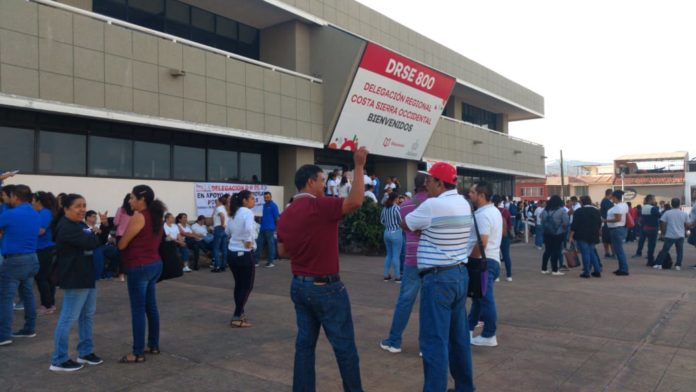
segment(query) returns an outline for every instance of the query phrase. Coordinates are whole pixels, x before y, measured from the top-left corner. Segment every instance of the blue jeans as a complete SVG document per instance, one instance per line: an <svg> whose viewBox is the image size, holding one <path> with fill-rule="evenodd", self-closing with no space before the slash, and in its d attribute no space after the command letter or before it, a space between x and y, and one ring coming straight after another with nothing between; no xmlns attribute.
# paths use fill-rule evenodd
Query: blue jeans
<svg viewBox="0 0 696 392"><path fill-rule="evenodd" d="M402 246L400 254L400 271L402 271L402 277L403 275L404 267L406 256L406 234L402 229Z"/></svg>
<svg viewBox="0 0 696 392"><path fill-rule="evenodd" d="M93 319L96 309L96 302L97 292L95 287L91 289L67 289L63 290L63 299L60 316L56 326L54 337L54 352L52 356L52 365L60 365L69 359L69 341L70 331L75 321L79 321L79 342L77 346L78 356L83 357L93 353L93 346L92 333Z"/></svg>
<svg viewBox="0 0 696 392"><path fill-rule="evenodd" d="M583 273L587 276L590 272L592 266L593 271L597 273L601 273L601 269L599 259L594 245L587 242L583 241L576 240L575 243L578 249L582 256L583 268Z"/></svg>
<svg viewBox="0 0 696 392"><path fill-rule="evenodd" d="M629 273L627 259L623 247L624 241L626 238L627 229L624 227L619 227L615 228L610 228L609 231L612 247L617 258L618 263L619 271Z"/></svg>
<svg viewBox="0 0 696 392"><path fill-rule="evenodd" d="M264 243L268 243L267 265L273 264L273 262L276 258L276 245L275 230L261 230L257 238L256 260L261 260L261 253L264 247Z"/></svg>
<svg viewBox="0 0 696 392"><path fill-rule="evenodd" d="M38 258L34 252L33 254L5 258L3 263L0 267L0 341L11 339L13 314L13 301L15 293L19 290L20 297L24 305L25 323L22 330L26 332L35 332L36 322L36 307L33 292L33 279L39 270L39 263Z"/></svg>
<svg viewBox="0 0 696 392"><path fill-rule="evenodd" d="M362 391L358 353L356 347L350 302L347 291L342 281L324 285L319 285L294 278L291 285L291 298L295 306L298 331L295 346L293 385L293 392L312 392L316 390L315 357L315 349L321 326L323 327L326 335L334 350L345 391Z"/></svg>
<svg viewBox="0 0 696 392"><path fill-rule="evenodd" d="M683 258L684 250L684 237L679 238L664 238L664 242L663 247L661 251L662 252L668 253L672 246L675 244L677 257L675 266L681 267Z"/></svg>
<svg viewBox="0 0 696 392"><path fill-rule="evenodd" d="M535 232L534 237L535 246L540 247L544 246L544 232L543 227L541 224L537 224L534 228Z"/></svg>
<svg viewBox="0 0 696 392"><path fill-rule="evenodd" d="M510 249L511 241L509 236L503 234L500 247L502 256L502 261L505 263L506 277L511 278L512 276L511 260Z"/></svg>
<svg viewBox="0 0 696 392"><path fill-rule="evenodd" d="M116 246L108 244L99 247L94 250L93 257L96 279L100 279L106 277L113 277L119 270L121 263L121 256ZM109 261L107 266L105 260Z"/></svg>
<svg viewBox="0 0 696 392"><path fill-rule="evenodd" d="M412 310L414 304L421 287L421 280L416 266L404 266L399 296L395 307L389 336L385 343L392 347L401 348L402 339L402 335L408 323Z"/></svg>
<svg viewBox="0 0 696 392"><path fill-rule="evenodd" d="M656 246L657 238L657 230L646 230L641 230L636 255L641 256L644 244L647 238L648 244L647 248L648 258L648 264L653 266L654 262L654 256Z"/></svg>
<svg viewBox="0 0 696 392"><path fill-rule="evenodd" d="M447 377L448 366L455 383L455 392L474 391L473 376L473 365L471 352L469 331L466 313L466 302L469 276L465 265L459 267L444 271L433 272L424 276L422 280L420 307L420 319L419 338L420 348L423 355L424 377L423 392L441 392L447 389L448 375Z"/></svg>
<svg viewBox="0 0 696 392"><path fill-rule="evenodd" d="M490 258L487 259L488 273L488 284L485 296L482 298L473 299L471 309L469 316L469 330L473 331L479 321L484 321L484 327L481 336L488 338L495 336L497 329L497 311L494 294L494 286L495 280L500 276L500 263Z"/></svg>
<svg viewBox="0 0 696 392"><path fill-rule="evenodd" d="M227 259L228 242L225 230L222 226L215 226L213 233L213 243L212 248L214 263L215 268L221 269L225 269L225 263Z"/></svg>
<svg viewBox="0 0 696 392"><path fill-rule="evenodd" d="M157 262L142 266L129 268L127 274L127 283L130 302L132 321L133 342L132 353L138 355L142 355L144 351L145 317L147 314L148 328L148 347L159 348L159 315L157 307L156 294L156 283L162 271L162 262L158 260Z"/></svg>
<svg viewBox="0 0 696 392"><path fill-rule="evenodd" d="M385 230L383 235L386 249L386 255L384 263L384 277L390 276L390 266L393 266L395 278L400 279L401 278L400 265L400 258L403 242L403 236L401 228L396 230Z"/></svg>
<svg viewBox="0 0 696 392"><path fill-rule="evenodd" d="M177 244L177 249L182 261L188 264L188 263L190 256L190 249L186 246L181 246Z"/></svg>

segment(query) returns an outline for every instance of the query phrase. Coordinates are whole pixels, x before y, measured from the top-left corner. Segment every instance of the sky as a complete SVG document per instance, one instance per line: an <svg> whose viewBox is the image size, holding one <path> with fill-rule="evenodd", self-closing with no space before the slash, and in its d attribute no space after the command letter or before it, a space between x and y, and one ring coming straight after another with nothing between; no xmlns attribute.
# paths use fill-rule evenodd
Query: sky
<svg viewBox="0 0 696 392"><path fill-rule="evenodd" d="M562 149L564 159L610 163L620 155L657 152L688 151L690 158L696 157L696 131L688 116L695 111L696 75L696 2L687 1L603 0L569 1L547 0L357 0L373 9L543 96L545 100L545 117L541 119L511 122L509 128L510 135L545 145L546 162L558 159Z"/></svg>

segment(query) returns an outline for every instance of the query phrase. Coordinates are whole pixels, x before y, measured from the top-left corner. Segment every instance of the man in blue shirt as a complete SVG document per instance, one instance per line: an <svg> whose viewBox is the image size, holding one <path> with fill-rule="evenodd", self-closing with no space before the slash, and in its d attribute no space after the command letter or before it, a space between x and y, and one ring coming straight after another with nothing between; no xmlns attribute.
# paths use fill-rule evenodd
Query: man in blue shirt
<svg viewBox="0 0 696 392"><path fill-rule="evenodd" d="M276 241L275 237L276 225L279 218L279 211L277 205L273 202L271 193L267 191L264 194L264 200L263 211L261 221L260 231L257 239L256 262L261 258L261 253L264 247L264 243L268 243L268 255L266 267L269 268L274 267L274 261L276 257Z"/></svg>
<svg viewBox="0 0 696 392"><path fill-rule="evenodd" d="M32 280L40 268L36 253L38 236L40 225L39 215L30 205L32 194L30 188L25 185L17 185L12 190L9 201L12 208L0 214L0 229L3 233L0 249L5 261L0 268L0 346L12 343L11 337L35 337L36 309L33 294ZM25 324L23 328L15 333L11 333L13 310L13 297L18 288L21 288L20 295L24 303L25 313Z"/></svg>

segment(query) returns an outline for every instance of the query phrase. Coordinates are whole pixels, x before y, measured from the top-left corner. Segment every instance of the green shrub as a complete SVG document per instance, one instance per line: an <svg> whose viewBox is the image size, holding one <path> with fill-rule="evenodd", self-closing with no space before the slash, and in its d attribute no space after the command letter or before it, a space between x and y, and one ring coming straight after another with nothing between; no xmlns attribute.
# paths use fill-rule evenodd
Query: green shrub
<svg viewBox="0 0 696 392"><path fill-rule="evenodd" d="M339 227L339 250L344 253L374 255L381 255L385 253L383 237L384 228L380 222L380 215L381 209L378 204L366 199L361 208L345 216Z"/></svg>

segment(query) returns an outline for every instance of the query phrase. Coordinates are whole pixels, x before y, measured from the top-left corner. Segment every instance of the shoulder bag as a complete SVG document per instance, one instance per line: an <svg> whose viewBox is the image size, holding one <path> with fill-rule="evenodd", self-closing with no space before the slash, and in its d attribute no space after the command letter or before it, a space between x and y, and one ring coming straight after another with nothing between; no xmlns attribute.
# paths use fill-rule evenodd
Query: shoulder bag
<svg viewBox="0 0 696 392"><path fill-rule="evenodd" d="M470 297L475 299L484 297L487 291L488 281L488 271L487 264L488 262L485 253L485 248L480 236L476 219L472 209L472 216L474 221L474 225L477 238L477 245L479 246L481 253L481 258L468 257L467 268L469 277L467 295Z"/></svg>

